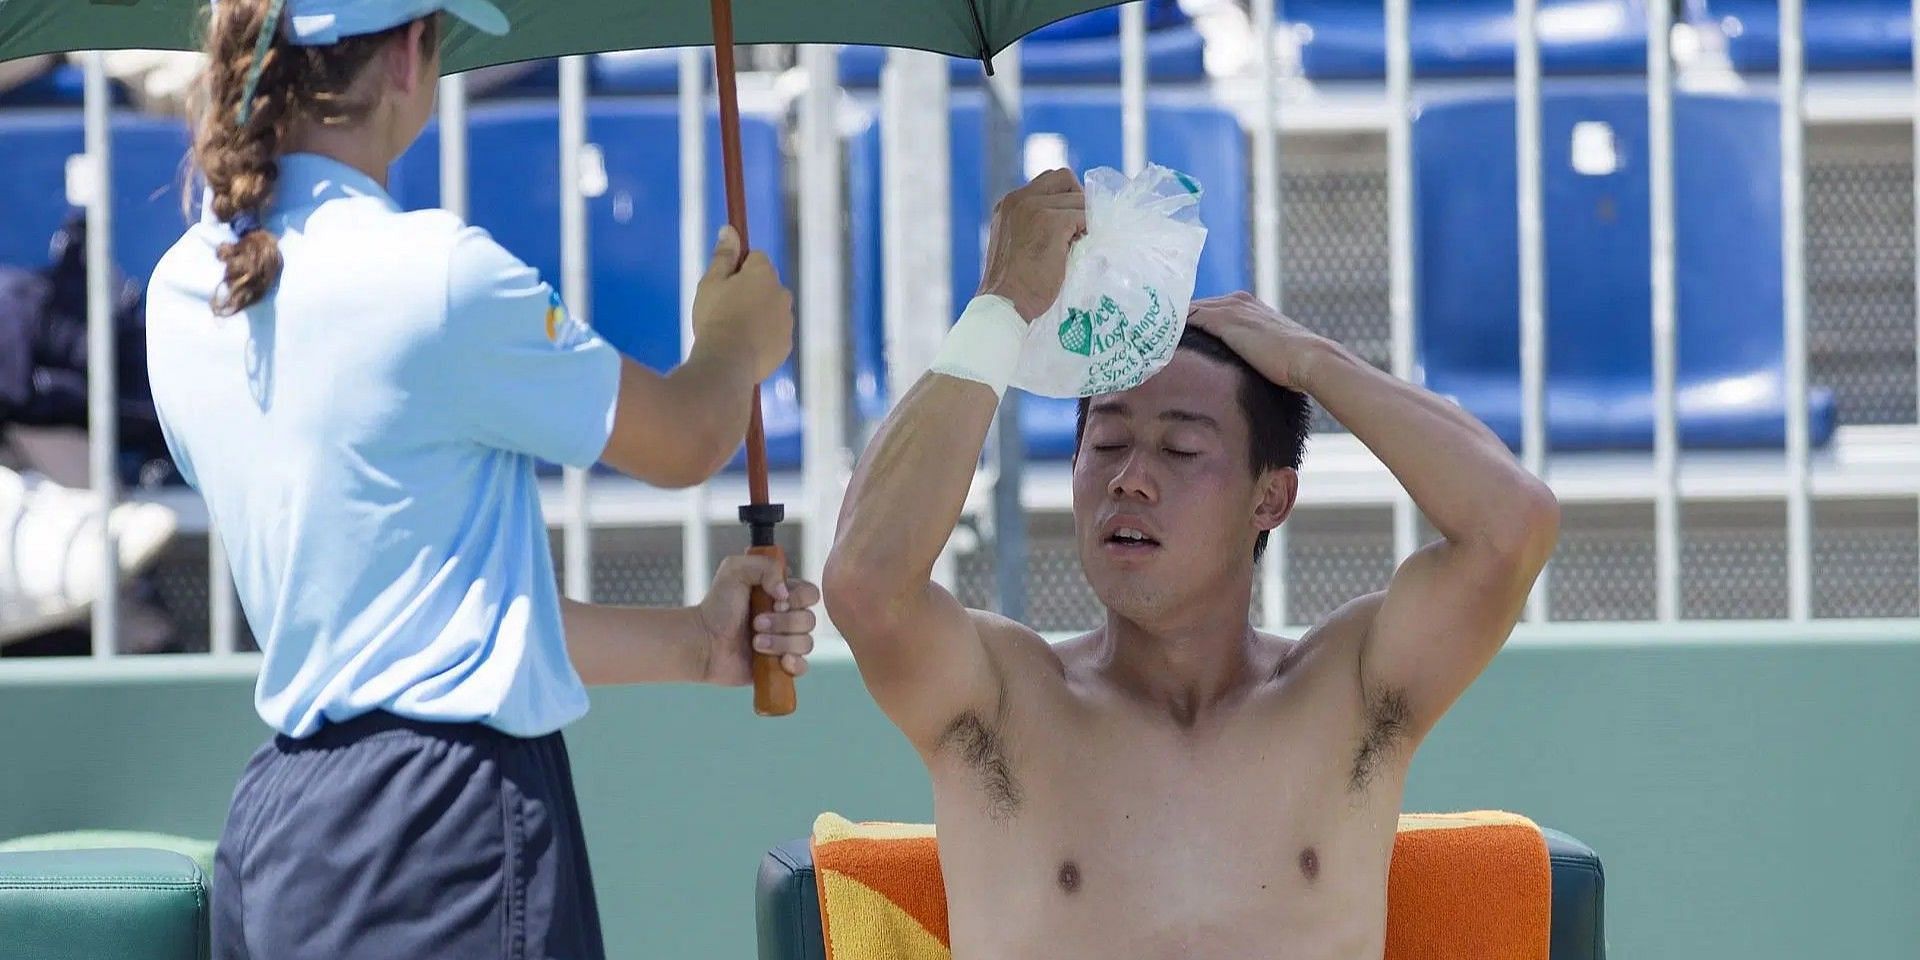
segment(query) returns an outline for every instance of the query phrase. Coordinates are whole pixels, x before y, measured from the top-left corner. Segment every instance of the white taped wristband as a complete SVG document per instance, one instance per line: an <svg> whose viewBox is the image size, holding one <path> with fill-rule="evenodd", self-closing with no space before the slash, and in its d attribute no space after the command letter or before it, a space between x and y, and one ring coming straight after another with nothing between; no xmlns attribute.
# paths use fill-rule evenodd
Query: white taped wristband
<svg viewBox="0 0 1920 960"><path fill-rule="evenodd" d="M1029 326L1008 298L996 295L980 295L971 301L948 333L930 371L985 384L1000 398L1014 375Z"/></svg>

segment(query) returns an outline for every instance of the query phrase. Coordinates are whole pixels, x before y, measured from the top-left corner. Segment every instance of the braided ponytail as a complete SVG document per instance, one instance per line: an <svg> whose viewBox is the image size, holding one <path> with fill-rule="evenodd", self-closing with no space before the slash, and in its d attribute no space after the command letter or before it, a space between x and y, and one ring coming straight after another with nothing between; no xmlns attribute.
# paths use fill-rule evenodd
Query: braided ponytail
<svg viewBox="0 0 1920 960"><path fill-rule="evenodd" d="M409 29L406 23L379 33L349 37L328 46L299 46L288 43L265 18L280 7L271 0L221 0L214 8L205 43L206 62L197 96L192 151L195 165L210 190L214 217L233 225L238 239L219 248L218 255L225 268L225 281L209 302L216 316L240 313L265 298L279 280L283 264L275 235L260 224L274 196L279 171L277 162L296 122L303 119L328 125L354 123L367 118L375 104L349 97L349 88L385 42ZM274 31L263 55L244 124L240 120L243 97L262 31ZM437 44L436 20L429 19L421 41L425 51Z"/></svg>

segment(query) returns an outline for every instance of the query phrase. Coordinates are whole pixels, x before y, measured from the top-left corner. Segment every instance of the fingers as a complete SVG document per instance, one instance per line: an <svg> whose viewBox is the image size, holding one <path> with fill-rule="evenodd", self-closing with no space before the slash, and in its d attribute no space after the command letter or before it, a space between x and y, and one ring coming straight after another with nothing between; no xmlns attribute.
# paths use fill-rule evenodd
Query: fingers
<svg viewBox="0 0 1920 960"><path fill-rule="evenodd" d="M739 235L730 224L720 229L706 276L715 279L731 276L741 264L739 255L740 245Z"/></svg>
<svg viewBox="0 0 1920 960"><path fill-rule="evenodd" d="M771 596L777 605L789 599L784 570L769 557L747 554L730 556L723 560L716 574L716 581L728 580L748 586L761 588Z"/></svg>
<svg viewBox="0 0 1920 960"><path fill-rule="evenodd" d="M783 670L793 676L798 677L806 673L806 657L813 651L813 639L807 635L790 636L768 635L755 636L755 649L758 654L777 657Z"/></svg>
<svg viewBox="0 0 1920 960"><path fill-rule="evenodd" d="M779 656L782 668L789 674L798 677L806 671L805 657L814 649L814 641L809 633L757 633L754 639L754 649L758 654ZM806 618L812 619L810 612Z"/></svg>
<svg viewBox="0 0 1920 960"><path fill-rule="evenodd" d="M791 608L802 609L815 607L821 602L822 592L818 586L807 581L796 579L788 580L789 598L786 602Z"/></svg>
<svg viewBox="0 0 1920 960"><path fill-rule="evenodd" d="M811 633L817 625L815 614L811 610L802 609L762 614L755 618L752 625L756 635L756 648L763 652L774 652L770 649L758 647L759 638L765 636L788 637L803 637ZM807 639L807 647L811 649L811 640ZM805 649L794 652L807 652Z"/></svg>
<svg viewBox="0 0 1920 960"><path fill-rule="evenodd" d="M1081 194L1082 186L1072 171L1065 169L1051 169L1035 177L1028 186L1039 194Z"/></svg>

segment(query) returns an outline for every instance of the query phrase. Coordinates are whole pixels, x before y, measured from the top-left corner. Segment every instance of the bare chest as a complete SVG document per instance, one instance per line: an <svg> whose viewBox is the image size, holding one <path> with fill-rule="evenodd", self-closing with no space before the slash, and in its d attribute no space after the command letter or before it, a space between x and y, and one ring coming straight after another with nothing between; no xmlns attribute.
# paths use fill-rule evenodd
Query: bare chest
<svg viewBox="0 0 1920 960"><path fill-rule="evenodd" d="M1205 738L1142 732L1109 723L1095 731L1028 744L1009 738L1004 795L993 802L982 790L993 786L964 764L937 771L935 785L957 958L974 942L983 956L1026 956L1026 945L1051 944L1048 956L1207 957L1338 957L1366 955L1383 933L1385 871L1399 799L1393 783L1355 794L1343 773L1348 751L1321 737L1276 735L1257 737L1230 730Z"/></svg>

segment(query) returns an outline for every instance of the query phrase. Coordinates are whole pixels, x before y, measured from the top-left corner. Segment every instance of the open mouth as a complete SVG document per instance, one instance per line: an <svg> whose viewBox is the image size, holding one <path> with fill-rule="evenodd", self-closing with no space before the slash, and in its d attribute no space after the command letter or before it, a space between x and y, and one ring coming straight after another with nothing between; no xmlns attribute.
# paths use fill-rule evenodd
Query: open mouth
<svg viewBox="0 0 1920 960"><path fill-rule="evenodd" d="M1105 541L1108 545L1124 549L1146 549L1160 546L1160 542L1137 529L1128 527L1122 527L1109 534Z"/></svg>

